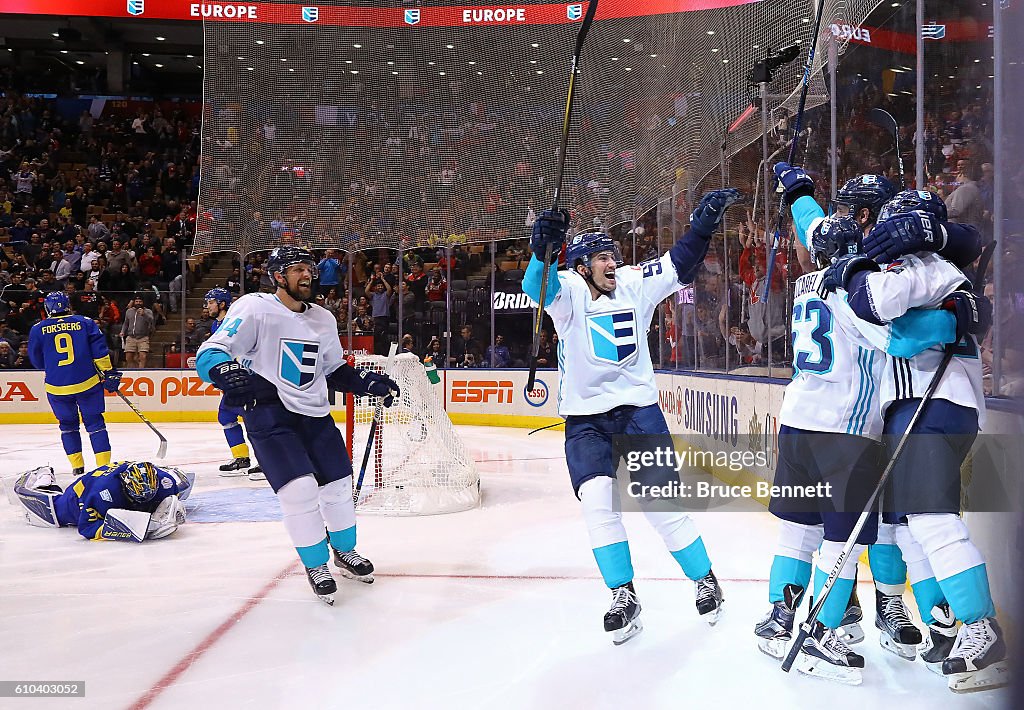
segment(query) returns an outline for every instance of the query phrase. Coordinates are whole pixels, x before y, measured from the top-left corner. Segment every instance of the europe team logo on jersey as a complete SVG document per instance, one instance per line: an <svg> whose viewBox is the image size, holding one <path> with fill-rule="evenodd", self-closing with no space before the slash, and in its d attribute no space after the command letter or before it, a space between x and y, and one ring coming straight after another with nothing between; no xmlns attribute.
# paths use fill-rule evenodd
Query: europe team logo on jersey
<svg viewBox="0 0 1024 710"><path fill-rule="evenodd" d="M299 389L304 389L311 384L315 376L319 347L318 342L281 339L281 358L279 371L281 379L293 385Z"/></svg>
<svg viewBox="0 0 1024 710"><path fill-rule="evenodd" d="M572 4L567 6L566 10L567 12L567 19L571 21L575 21L580 19L583 15L582 4Z"/></svg>
<svg viewBox="0 0 1024 710"><path fill-rule="evenodd" d="M405 9L404 14L404 20L407 25L415 25L419 23L421 18L421 9Z"/></svg>
<svg viewBox="0 0 1024 710"><path fill-rule="evenodd" d="M136 16L144 14L144 0L127 0L127 12L131 15Z"/></svg>
<svg viewBox="0 0 1024 710"><path fill-rule="evenodd" d="M593 315L587 317L587 328L593 354L597 359L618 364L632 356L637 350L636 318L634 311L630 309L621 311Z"/></svg>
<svg viewBox="0 0 1024 710"><path fill-rule="evenodd" d="M308 23L315 23L319 18L319 8L314 6L305 6L301 8L301 15L303 20Z"/></svg>

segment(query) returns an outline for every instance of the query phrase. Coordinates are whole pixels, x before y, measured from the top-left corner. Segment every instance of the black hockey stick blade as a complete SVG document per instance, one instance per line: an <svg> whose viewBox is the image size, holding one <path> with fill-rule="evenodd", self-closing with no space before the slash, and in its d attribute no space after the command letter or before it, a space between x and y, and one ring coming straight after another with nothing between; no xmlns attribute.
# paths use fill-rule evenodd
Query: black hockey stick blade
<svg viewBox="0 0 1024 710"><path fill-rule="evenodd" d="M552 211L557 212L559 208L573 107L580 59L585 40L596 13L599 0L590 0L576 36L560 140L558 163L553 195ZM541 331L552 255L552 247L549 243L544 254L542 277L538 305L534 315L533 339L530 352L530 366L526 390L533 390L535 383Z"/></svg>
<svg viewBox="0 0 1024 710"><path fill-rule="evenodd" d="M894 148L897 159L900 182L900 190L906 189L906 181L902 154L900 150L899 135L899 126L894 116L890 113L882 108L876 107L870 113L870 120L891 135L894 142Z"/></svg>
<svg viewBox="0 0 1024 710"><path fill-rule="evenodd" d="M166 455L168 446L168 442L166 438L138 408L128 397L117 389L116 393L141 421L149 427L158 438L159 442L156 458L163 459ZM97 365L96 370L102 382L103 373Z"/></svg>

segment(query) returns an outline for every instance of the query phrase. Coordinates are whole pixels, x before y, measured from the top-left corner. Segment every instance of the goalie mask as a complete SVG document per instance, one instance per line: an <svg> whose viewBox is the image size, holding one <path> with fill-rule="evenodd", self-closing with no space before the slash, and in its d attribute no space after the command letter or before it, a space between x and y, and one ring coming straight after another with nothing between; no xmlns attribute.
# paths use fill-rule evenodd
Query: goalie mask
<svg viewBox="0 0 1024 710"><path fill-rule="evenodd" d="M158 483L157 471L153 464L146 462L130 463L120 474L122 488L126 496L134 503L141 505L151 502L156 495Z"/></svg>
<svg viewBox="0 0 1024 710"><path fill-rule="evenodd" d="M947 208L942 198L938 195L929 191L905 190L888 201L881 209L878 216L878 222L883 222L895 215L913 211L922 211L932 215L940 222L948 222Z"/></svg>
<svg viewBox="0 0 1024 710"><path fill-rule="evenodd" d="M862 243L863 231L852 217L837 217L833 216L820 221L812 231L811 242L811 252L820 268L824 268L837 258L853 254L860 254L862 250Z"/></svg>

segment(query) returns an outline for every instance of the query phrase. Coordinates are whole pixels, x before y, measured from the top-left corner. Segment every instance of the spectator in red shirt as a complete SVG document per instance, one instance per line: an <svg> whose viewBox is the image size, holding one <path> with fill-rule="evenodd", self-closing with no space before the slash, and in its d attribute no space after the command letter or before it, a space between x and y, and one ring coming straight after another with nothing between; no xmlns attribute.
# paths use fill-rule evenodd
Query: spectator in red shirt
<svg viewBox="0 0 1024 710"><path fill-rule="evenodd" d="M162 258L157 254L154 246L149 246L143 254L138 259L139 273L142 281L151 282L158 279L163 266Z"/></svg>
<svg viewBox="0 0 1024 710"><path fill-rule="evenodd" d="M429 302L440 302L446 300L446 294L448 287L447 283L441 273L441 269L436 267L432 270L430 279L427 284L426 289L426 297Z"/></svg>

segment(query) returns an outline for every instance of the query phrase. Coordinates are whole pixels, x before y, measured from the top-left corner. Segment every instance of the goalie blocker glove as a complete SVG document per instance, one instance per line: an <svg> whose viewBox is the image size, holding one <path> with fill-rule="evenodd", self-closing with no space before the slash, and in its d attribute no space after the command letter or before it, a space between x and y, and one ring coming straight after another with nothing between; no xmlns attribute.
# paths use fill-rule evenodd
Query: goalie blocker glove
<svg viewBox="0 0 1024 710"><path fill-rule="evenodd" d="M774 173L785 192L787 203L791 205L801 197L814 197L814 182L802 167L790 165L786 162L778 162L773 167Z"/></svg>
<svg viewBox="0 0 1024 710"><path fill-rule="evenodd" d="M244 407L253 401L256 393L252 374L246 367L235 361L220 362L209 369L209 377L213 384L223 392L225 404L232 407Z"/></svg>
<svg viewBox="0 0 1024 710"><path fill-rule="evenodd" d="M534 222L530 242L531 250L538 260L543 260L547 246L551 244L551 263L556 263L562 249L570 222L570 214L568 210L562 209L556 212L549 209L544 211Z"/></svg>
<svg viewBox="0 0 1024 710"><path fill-rule="evenodd" d="M341 391L350 392L357 395L368 394L383 398L383 403L386 408L392 406L395 397L400 396L401 392L399 385L386 375L368 370L354 368L346 364L344 364L326 377L328 386L335 391Z"/></svg>

